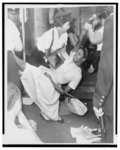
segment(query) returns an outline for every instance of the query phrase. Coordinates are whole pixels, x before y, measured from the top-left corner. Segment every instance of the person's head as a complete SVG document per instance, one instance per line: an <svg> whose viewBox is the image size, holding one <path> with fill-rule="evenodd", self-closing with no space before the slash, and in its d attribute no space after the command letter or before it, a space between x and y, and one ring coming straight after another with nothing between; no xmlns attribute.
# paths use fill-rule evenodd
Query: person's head
<svg viewBox="0 0 120 150"><path fill-rule="evenodd" d="M63 32L66 32L70 27L71 16L71 12L59 11L61 12L59 12L55 15L53 19L54 21L54 26L57 27L61 27L63 30Z"/></svg>
<svg viewBox="0 0 120 150"><path fill-rule="evenodd" d="M113 11L113 7L107 6L99 6L97 7L96 8L96 16L93 22L93 24L94 30L96 27L96 29L104 25L105 20Z"/></svg>
<svg viewBox="0 0 120 150"><path fill-rule="evenodd" d="M97 7L96 8L96 14L99 19L106 19L113 11L113 6L99 6Z"/></svg>
<svg viewBox="0 0 120 150"><path fill-rule="evenodd" d="M8 8L8 18L12 20L16 25L20 22L20 9L18 8Z"/></svg>
<svg viewBox="0 0 120 150"><path fill-rule="evenodd" d="M105 19L101 18L100 19L97 15L92 24L94 30L96 30L103 26L105 21Z"/></svg>
<svg viewBox="0 0 120 150"><path fill-rule="evenodd" d="M81 47L80 49L79 47L79 49L76 53L73 58L74 63L79 66L86 60L88 53L87 55L87 51L86 48Z"/></svg>
<svg viewBox="0 0 120 150"><path fill-rule="evenodd" d="M18 87L12 83L8 83L7 92L7 110L8 114L13 115L15 115L12 117L16 117L21 110L22 105L21 100L21 93Z"/></svg>

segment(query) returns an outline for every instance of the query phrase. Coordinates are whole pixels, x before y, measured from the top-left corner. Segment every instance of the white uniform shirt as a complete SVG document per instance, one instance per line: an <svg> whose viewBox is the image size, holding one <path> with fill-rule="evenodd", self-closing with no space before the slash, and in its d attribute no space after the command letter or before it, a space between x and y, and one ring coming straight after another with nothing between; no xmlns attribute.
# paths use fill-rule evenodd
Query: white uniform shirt
<svg viewBox="0 0 120 150"><path fill-rule="evenodd" d="M6 19L5 22L5 50L10 50L21 51L22 49L22 42L20 37L20 33L13 21L9 19Z"/></svg>
<svg viewBox="0 0 120 150"><path fill-rule="evenodd" d="M69 86L74 90L75 90L80 81L82 77L82 73L81 68L76 65L73 61L73 58L75 53L72 52L68 58L64 61L64 65L63 63L58 69L52 71L52 76L54 81L55 80L56 83L62 85L60 84L64 84L69 83Z"/></svg>
<svg viewBox="0 0 120 150"><path fill-rule="evenodd" d="M99 44L97 44L97 51L101 51L102 49L103 42ZM102 27L98 30L94 32L98 32L103 35L104 30L104 26Z"/></svg>
<svg viewBox="0 0 120 150"><path fill-rule="evenodd" d="M52 35L53 33L52 33L54 29L54 40L54 41L51 48L51 52L52 52L64 46L65 45L66 47L67 43L68 36L67 32L63 33L59 38L58 33L56 27L53 28L45 32L41 37L37 38L37 43L36 43L38 50L39 50L45 53L45 50L49 48L52 42L52 37L53 39ZM67 55L65 48L63 51L62 49L62 53L63 57Z"/></svg>

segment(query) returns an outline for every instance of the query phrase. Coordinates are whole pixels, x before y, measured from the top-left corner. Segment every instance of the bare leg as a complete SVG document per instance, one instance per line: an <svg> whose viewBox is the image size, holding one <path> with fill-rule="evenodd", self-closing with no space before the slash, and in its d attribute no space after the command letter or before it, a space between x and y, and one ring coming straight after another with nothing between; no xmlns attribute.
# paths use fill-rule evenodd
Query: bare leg
<svg viewBox="0 0 120 150"><path fill-rule="evenodd" d="M24 71L26 66L26 62L21 59L14 54L15 59L16 63L16 64L20 70L21 71L23 72Z"/></svg>

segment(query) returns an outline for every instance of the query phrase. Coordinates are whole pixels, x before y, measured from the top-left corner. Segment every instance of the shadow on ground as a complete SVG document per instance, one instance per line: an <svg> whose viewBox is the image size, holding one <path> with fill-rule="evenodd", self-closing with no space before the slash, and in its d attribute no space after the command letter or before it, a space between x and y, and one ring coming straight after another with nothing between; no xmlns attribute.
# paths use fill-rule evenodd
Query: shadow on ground
<svg viewBox="0 0 120 150"><path fill-rule="evenodd" d="M64 123L62 124L55 122L53 122L49 123L44 120L43 119L40 115L40 111L38 107L33 103L34 104L27 106L29 105L23 105L23 110L25 114L28 119L32 119L37 122L37 133L43 142L48 143L76 143L75 139L72 138L70 131L70 127L79 127L82 125L89 126L87 127L94 128L99 127L97 121L97 120L92 109L92 101L88 100L90 101L86 101L88 109L88 113L84 116L81 116L75 115L69 112L64 102L65 101L61 102L60 109L60 114L63 118L64 119Z"/></svg>

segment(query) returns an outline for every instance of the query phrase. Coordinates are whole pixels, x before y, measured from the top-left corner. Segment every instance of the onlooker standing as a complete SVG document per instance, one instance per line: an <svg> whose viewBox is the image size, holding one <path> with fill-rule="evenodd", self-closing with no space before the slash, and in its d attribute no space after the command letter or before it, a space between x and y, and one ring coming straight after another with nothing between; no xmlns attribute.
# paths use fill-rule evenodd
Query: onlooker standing
<svg viewBox="0 0 120 150"><path fill-rule="evenodd" d="M8 18L6 18L5 23L5 51L7 51L7 77L8 81L14 83L20 90L21 88L21 86L20 81L18 76L18 72L16 67L16 63L14 58L13 55L14 51L22 51L22 42L20 37L20 33L15 23L18 21L19 15L19 9L17 8L14 9L10 8L8 10Z"/></svg>
<svg viewBox="0 0 120 150"><path fill-rule="evenodd" d="M86 22L83 28L82 33L81 33L78 41L77 44L74 49L75 50L80 46L84 44L84 45L87 43L83 42L88 38L91 43L93 44L97 44L97 51L93 52L92 53L93 58L91 59L93 59L93 63L90 67L88 71L89 73L93 73L93 72L98 70L98 66L100 58L100 52L102 48L103 42L103 35L104 25L105 19L109 16L113 9L112 7L108 6L99 6L101 7L96 7L96 14L95 14L90 18L88 22ZM89 49L87 50L89 51ZM87 53L89 54L89 52Z"/></svg>
<svg viewBox="0 0 120 150"><path fill-rule="evenodd" d="M35 132L34 130L26 118L21 109L22 108L21 103L21 93L19 89L13 84L12 83L8 83L7 94L7 111L5 129L5 133L3 137L3 143L6 144L38 144L43 143Z"/></svg>

